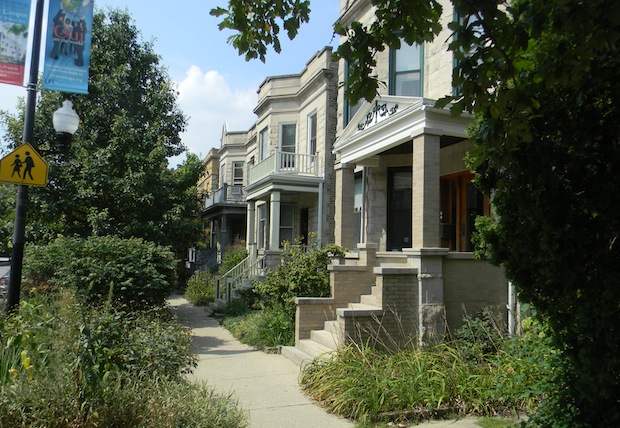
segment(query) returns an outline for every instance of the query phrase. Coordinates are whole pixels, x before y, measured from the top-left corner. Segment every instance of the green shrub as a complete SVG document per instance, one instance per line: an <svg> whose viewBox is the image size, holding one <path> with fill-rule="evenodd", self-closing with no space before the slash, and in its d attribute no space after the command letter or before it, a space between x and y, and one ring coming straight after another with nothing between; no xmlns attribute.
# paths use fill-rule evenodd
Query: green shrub
<svg viewBox="0 0 620 428"><path fill-rule="evenodd" d="M219 312L228 316L233 317L241 316L249 313L251 310L247 300L242 298L232 299L226 302L219 310Z"/></svg>
<svg viewBox="0 0 620 428"><path fill-rule="evenodd" d="M235 338L246 344L259 348L272 348L281 345L286 346L294 344L294 323L282 308L270 307L259 311L250 313L242 316L224 319L224 326L229 329Z"/></svg>
<svg viewBox="0 0 620 428"><path fill-rule="evenodd" d="M495 354L501 347L507 332L507 327L501 312L495 307L484 307L472 315L467 314L464 318L464 324L456 330L454 336L460 342L459 346L473 356Z"/></svg>
<svg viewBox="0 0 620 428"><path fill-rule="evenodd" d="M501 346L495 354L488 355L481 352L472 361L469 348L466 352L455 343L443 343L436 346L405 350L395 353L383 352L370 347L353 345L341 348L328 360L315 360L304 368L300 380L303 389L312 397L333 413L362 422L416 422L420 420L470 414L492 416L536 411L542 400L555 386L558 359L556 351L550 346L548 339L537 334L529 334L501 342Z"/></svg>
<svg viewBox="0 0 620 428"><path fill-rule="evenodd" d="M345 255L342 248L334 244L330 244L323 247L302 251L292 248L285 256L285 261L274 270L268 272L264 281L256 284L255 290L266 306L282 307L292 320L294 319L296 307L295 302L295 297L325 297L331 294L328 267L334 257L341 257Z"/></svg>
<svg viewBox="0 0 620 428"><path fill-rule="evenodd" d="M189 331L177 324L165 309L129 312L107 307L97 309L81 306L71 291L61 291L54 294L38 294L36 298L23 299L17 312L8 317L0 317L0 335L2 342L0 357L0 426L57 427L170 427L174 426L237 427L247 426L244 416L229 399L217 397L205 385L188 383L182 375L194 366Z"/></svg>
<svg viewBox="0 0 620 428"><path fill-rule="evenodd" d="M52 286L59 286L72 289L87 302L92 304L113 303L133 309L155 306L162 306L171 291L174 278L175 261L173 253L167 248L138 238L126 239L113 236L94 236L85 239L60 237L46 246L31 246L27 248L24 265L25 289L35 289Z"/></svg>
<svg viewBox="0 0 620 428"><path fill-rule="evenodd" d="M195 272L189 279L183 295L187 300L199 306L203 306L207 305L215 300L215 278L214 274L207 270L200 270Z"/></svg>
<svg viewBox="0 0 620 428"><path fill-rule="evenodd" d="M226 273L237 265L245 259L248 255L247 248L243 245L235 245L228 248L224 254L221 262L218 268L218 274L222 275Z"/></svg>

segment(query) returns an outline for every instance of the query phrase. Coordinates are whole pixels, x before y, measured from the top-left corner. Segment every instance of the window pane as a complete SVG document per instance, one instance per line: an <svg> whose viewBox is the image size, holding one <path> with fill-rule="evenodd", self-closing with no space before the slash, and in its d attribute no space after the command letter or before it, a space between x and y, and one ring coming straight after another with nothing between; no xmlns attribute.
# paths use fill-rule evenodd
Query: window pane
<svg viewBox="0 0 620 428"><path fill-rule="evenodd" d="M397 73L395 76L395 95L408 96L421 96L420 86L420 71L415 72Z"/></svg>
<svg viewBox="0 0 620 428"><path fill-rule="evenodd" d="M308 153L312 155L316 154L316 150L317 128L317 114L311 114L308 119L308 127L309 131L308 140Z"/></svg>
<svg viewBox="0 0 620 428"><path fill-rule="evenodd" d="M281 126L281 151L286 152L294 153L295 151L296 124L285 124Z"/></svg>
<svg viewBox="0 0 620 428"><path fill-rule="evenodd" d="M421 66L420 61L421 58L420 45L415 44L410 46L405 42L401 39L401 47L396 52L395 71L397 72L401 71L420 70Z"/></svg>
<svg viewBox="0 0 620 428"><path fill-rule="evenodd" d="M281 227L292 227L293 223L293 205L286 204L282 204L281 206L280 213L280 223Z"/></svg>

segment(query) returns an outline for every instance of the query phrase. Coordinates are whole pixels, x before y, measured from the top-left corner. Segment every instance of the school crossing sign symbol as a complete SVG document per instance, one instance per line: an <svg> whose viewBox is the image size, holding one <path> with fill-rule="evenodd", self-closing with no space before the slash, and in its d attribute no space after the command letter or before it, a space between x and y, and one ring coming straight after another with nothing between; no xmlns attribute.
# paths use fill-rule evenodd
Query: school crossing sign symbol
<svg viewBox="0 0 620 428"><path fill-rule="evenodd" d="M48 179L48 165L30 143L24 143L0 160L0 182L6 182L25 185L36 186L46 186Z"/></svg>

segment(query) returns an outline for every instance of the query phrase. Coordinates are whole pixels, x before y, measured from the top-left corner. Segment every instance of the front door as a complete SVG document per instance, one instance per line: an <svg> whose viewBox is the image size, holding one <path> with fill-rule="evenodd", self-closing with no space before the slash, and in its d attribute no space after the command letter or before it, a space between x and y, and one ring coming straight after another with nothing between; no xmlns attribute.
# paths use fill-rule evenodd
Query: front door
<svg viewBox="0 0 620 428"><path fill-rule="evenodd" d="M387 234L387 250L402 250L402 248L411 248L412 224L412 171L411 167L401 167L397 168L389 168L388 175Z"/></svg>

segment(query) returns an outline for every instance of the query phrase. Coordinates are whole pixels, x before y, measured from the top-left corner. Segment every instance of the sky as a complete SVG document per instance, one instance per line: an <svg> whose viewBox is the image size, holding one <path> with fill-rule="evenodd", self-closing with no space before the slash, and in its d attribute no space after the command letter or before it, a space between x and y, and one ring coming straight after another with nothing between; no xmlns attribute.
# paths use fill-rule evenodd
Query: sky
<svg viewBox="0 0 620 428"><path fill-rule="evenodd" d="M126 9L141 33L142 40L154 42L154 50L162 59L162 63L179 91L178 106L188 118L187 131L180 135L189 152L205 157L212 148L219 148L222 129L226 123L228 130L243 131L249 129L256 119L253 110L256 105L258 86L269 76L300 73L313 55L327 45L336 47L338 38L333 36L332 26L338 17L339 0L311 0L310 22L302 26L295 40L289 41L285 33L281 33L282 50L280 54L268 52L265 64L258 60L247 61L226 41L232 32L218 30L219 18L210 16L209 11L216 6L226 7L227 0L178 0L174 3L167 0L95 0L95 7L106 10L110 8ZM26 89L19 86L0 84L0 110L14 111L19 97L26 97ZM170 159L170 166L175 166L186 158L186 154Z"/></svg>

